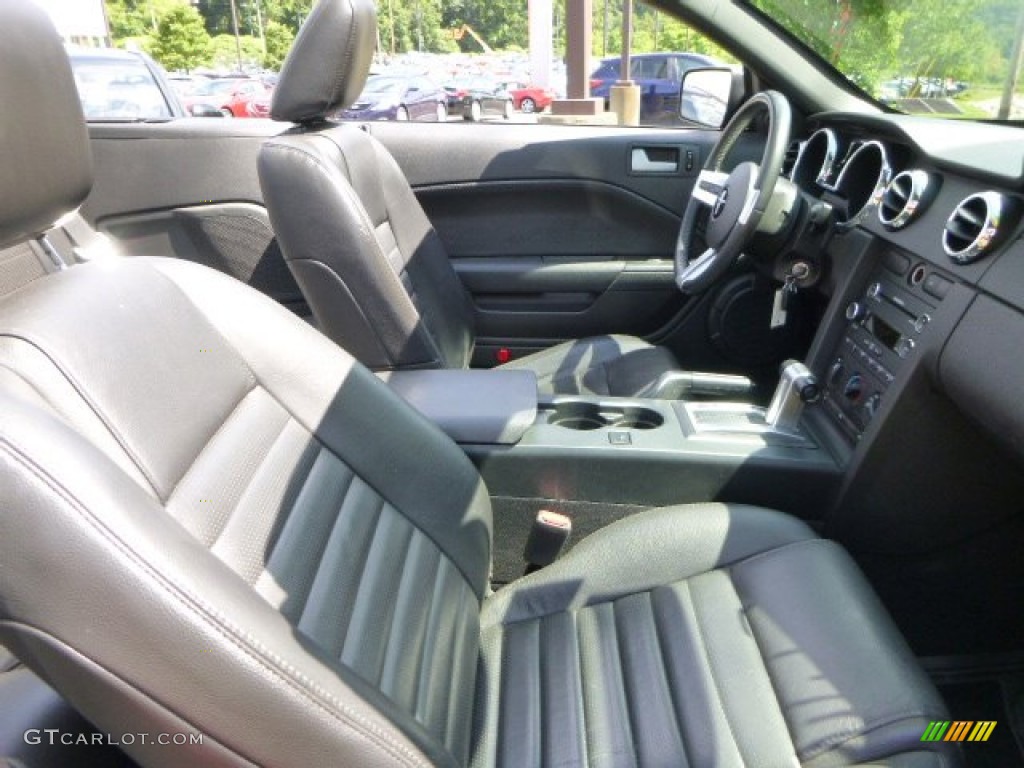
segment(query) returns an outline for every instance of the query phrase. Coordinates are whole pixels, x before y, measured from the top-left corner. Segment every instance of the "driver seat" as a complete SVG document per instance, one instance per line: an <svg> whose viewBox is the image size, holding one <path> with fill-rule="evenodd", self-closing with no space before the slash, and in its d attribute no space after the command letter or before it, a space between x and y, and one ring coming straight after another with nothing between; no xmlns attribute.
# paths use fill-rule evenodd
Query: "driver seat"
<svg viewBox="0 0 1024 768"><path fill-rule="evenodd" d="M382 144L358 126L330 123L326 117L356 101L365 83L375 43L376 17L373 3L362 0L352 3L322 0L305 23L283 67L270 109L273 119L297 123L296 127L267 142L260 153L259 173L264 199L283 254L323 332L371 369L467 368L476 342L472 301L450 263L447 253L396 162ZM536 371L541 393L633 396L679 365L670 352L634 337L614 335L570 341L516 360L504 367Z"/></svg>

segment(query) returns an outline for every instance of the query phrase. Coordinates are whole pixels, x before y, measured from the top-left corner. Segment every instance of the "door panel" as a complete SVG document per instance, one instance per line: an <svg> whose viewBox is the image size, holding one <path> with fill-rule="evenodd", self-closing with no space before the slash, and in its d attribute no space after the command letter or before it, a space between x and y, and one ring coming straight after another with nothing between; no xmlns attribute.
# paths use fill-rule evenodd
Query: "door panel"
<svg viewBox="0 0 1024 768"><path fill-rule="evenodd" d="M679 225L676 215L621 187L604 182L569 179L489 181L420 187L417 195L446 246L454 266L474 299L480 364L487 364L493 348L538 349L560 340L615 332L651 336L677 313L681 298L673 283L671 255Z"/></svg>
<svg viewBox="0 0 1024 768"><path fill-rule="evenodd" d="M413 183L420 201L446 247L455 268L474 299L478 339L475 365L494 364L499 347L526 353L562 340L611 333L629 333L662 342L689 306L673 283L672 260L682 210L701 162L716 135L703 132L533 125L431 126L434 130L406 131L404 126L373 124L369 130L388 146ZM637 148L651 156L678 159L673 168L657 163L647 172L633 170Z"/></svg>
<svg viewBox="0 0 1024 768"><path fill-rule="evenodd" d="M671 347L682 361L714 365L708 354L707 301L686 301L672 284L671 261L679 219L696 175L717 136L714 132L541 125L456 123L372 123L366 127L392 151L449 250L454 266L474 298L479 335L477 365L494 363L493 350L499 346L527 352L567 338L610 333L632 333ZM209 264L228 272L301 311L304 306L268 228L255 166L262 141L285 128L265 120L185 119L163 124L92 125L91 130L97 181L82 213L101 229L122 239L126 252L174 256ZM744 159L756 153L757 143L746 141L736 156ZM637 150L659 162L636 165Z"/></svg>
<svg viewBox="0 0 1024 768"><path fill-rule="evenodd" d="M216 268L250 284L302 315L309 314L302 295L283 260L262 201L256 170L257 153L265 138L282 130L282 126L266 120L222 120L207 118L192 118L157 124L90 124L90 133L94 162L95 185L83 208L83 215L99 230L116 238L125 254L169 256L194 261Z"/></svg>

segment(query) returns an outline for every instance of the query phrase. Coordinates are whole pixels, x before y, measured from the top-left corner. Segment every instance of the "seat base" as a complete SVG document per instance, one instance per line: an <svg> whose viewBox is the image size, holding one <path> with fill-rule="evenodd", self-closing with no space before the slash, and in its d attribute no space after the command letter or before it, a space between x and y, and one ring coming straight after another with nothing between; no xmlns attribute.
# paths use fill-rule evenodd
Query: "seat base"
<svg viewBox="0 0 1024 768"><path fill-rule="evenodd" d="M479 679L475 766L608 765L852 765L877 760L918 765L949 765L951 747L921 744L920 737L931 720L946 718L944 705L851 558L835 543L821 539L795 518L760 508L706 504L650 510L600 530L551 567L512 584L485 603L482 619L483 672Z"/></svg>

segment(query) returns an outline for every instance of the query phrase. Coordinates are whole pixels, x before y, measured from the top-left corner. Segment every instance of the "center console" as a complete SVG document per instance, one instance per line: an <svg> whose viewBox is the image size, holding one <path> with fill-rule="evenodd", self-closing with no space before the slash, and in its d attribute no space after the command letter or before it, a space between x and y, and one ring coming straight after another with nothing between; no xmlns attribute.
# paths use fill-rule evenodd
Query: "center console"
<svg viewBox="0 0 1024 768"><path fill-rule="evenodd" d="M784 367L776 396L769 408L738 402L549 395L538 397L534 375L524 371L414 371L381 375L394 390L457 441L478 467L493 499L550 500L642 507L719 500L776 507L809 517L819 517L825 501L842 474L832 454L802 429L800 415L804 403L818 399L817 381L803 364L792 361Z"/></svg>
<svg viewBox="0 0 1024 768"><path fill-rule="evenodd" d="M864 290L846 307L844 332L832 355L824 381L823 407L849 440L858 441L879 410L888 390L902 369L916 354L921 335L926 331L951 284L943 276L920 265L913 266L910 257L895 251L885 256L871 274Z"/></svg>

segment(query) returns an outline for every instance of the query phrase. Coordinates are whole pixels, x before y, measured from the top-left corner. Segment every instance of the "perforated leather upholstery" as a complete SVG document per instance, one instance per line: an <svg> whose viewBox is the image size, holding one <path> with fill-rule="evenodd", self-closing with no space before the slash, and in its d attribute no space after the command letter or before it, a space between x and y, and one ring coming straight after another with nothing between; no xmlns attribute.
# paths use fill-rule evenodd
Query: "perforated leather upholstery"
<svg viewBox="0 0 1024 768"><path fill-rule="evenodd" d="M945 710L914 660L848 556L836 544L818 539L801 523L768 510L716 504L652 511L600 530L555 564L487 601L482 616L482 653L485 669L479 680L479 695L488 704L480 710L478 750L473 765L534 766L541 765L816 766L901 761L918 748L921 732ZM920 755L923 765L942 764L938 755Z"/></svg>
<svg viewBox="0 0 1024 768"><path fill-rule="evenodd" d="M102 730L114 734L202 733L202 742L171 746L137 740L125 748L143 766L710 765L847 765L940 766L958 762L954 746L918 741L925 720L945 718L942 703L847 555L790 518L766 510L709 505L656 510L624 521L580 544L565 560L490 596L491 509L482 480L460 449L344 351L277 304L230 277L186 261L140 258L94 262L38 278L0 299L0 642ZM57 34L30 3L0 0L0 35L23 56L45 62ZM49 116L0 76L1 121ZM48 192L38 227L48 227L80 180L71 177ZM0 247L16 240L27 217L0 207ZM37 144L0 131L6 153L32 150ZM0 173L0 201L13 194L19 180Z"/></svg>

